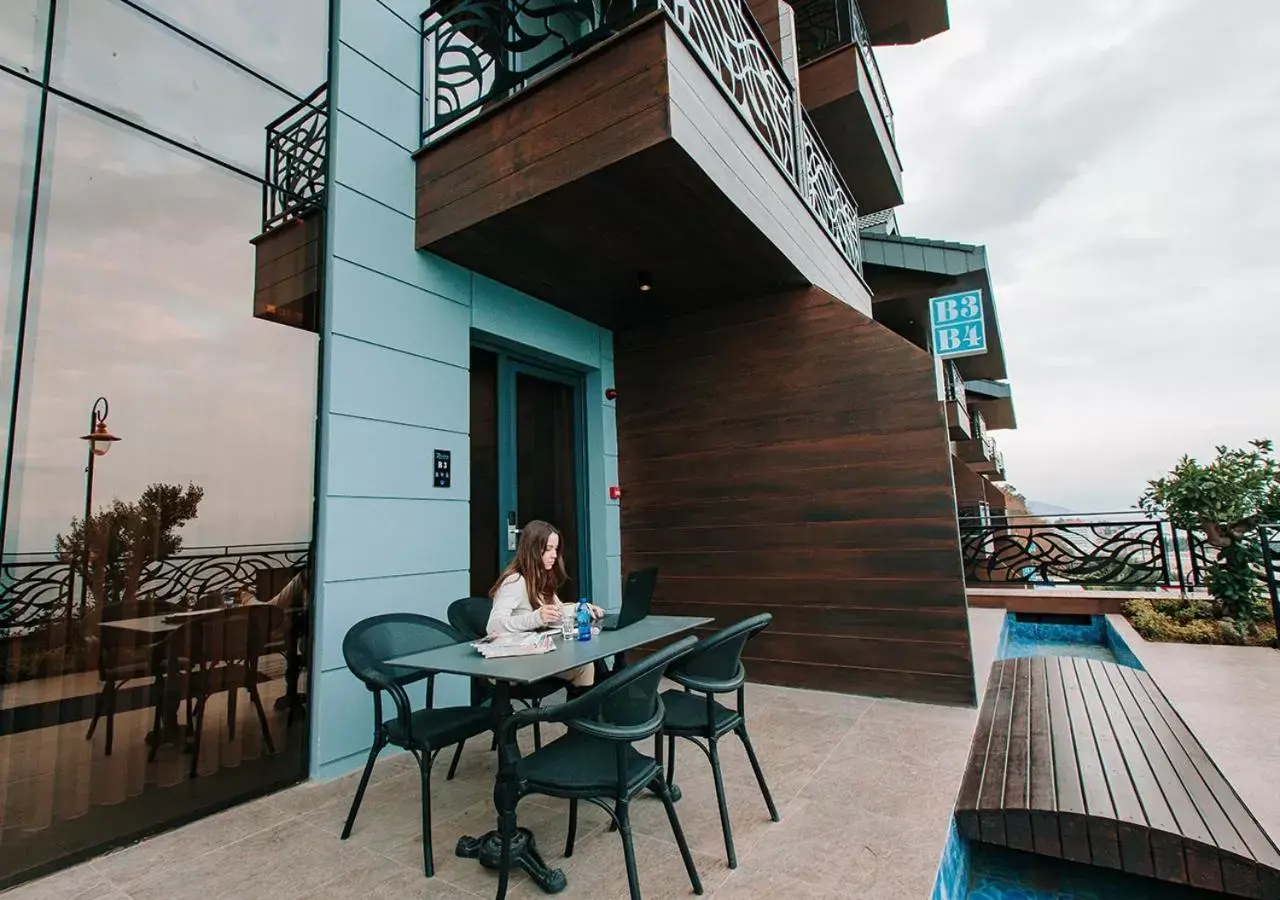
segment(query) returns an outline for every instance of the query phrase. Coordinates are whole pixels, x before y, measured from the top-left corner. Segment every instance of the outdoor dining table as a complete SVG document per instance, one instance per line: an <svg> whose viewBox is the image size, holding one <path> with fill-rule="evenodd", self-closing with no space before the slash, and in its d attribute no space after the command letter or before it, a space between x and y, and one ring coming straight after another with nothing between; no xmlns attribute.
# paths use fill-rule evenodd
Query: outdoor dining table
<svg viewBox="0 0 1280 900"><path fill-rule="evenodd" d="M453 674L494 681L492 704L499 721L511 715L510 685L538 682L582 665L587 665L682 633L711 622L711 618L676 616L649 616L636 623L613 631L604 631L587 641L557 637L555 651L536 655L490 659L485 659L467 642L387 660L390 664L443 674ZM566 880L562 870L549 868L538 853L532 832L517 827L514 812L508 816L498 813L497 828L479 837L461 837L455 850L459 857L477 859L486 869L500 869L502 834L511 835L511 866L524 869L544 892L555 893L565 889ZM500 765L494 791L495 808L499 811L514 808L506 799L515 795L517 773ZM516 758L515 748L507 748L507 753L500 752L499 759Z"/></svg>

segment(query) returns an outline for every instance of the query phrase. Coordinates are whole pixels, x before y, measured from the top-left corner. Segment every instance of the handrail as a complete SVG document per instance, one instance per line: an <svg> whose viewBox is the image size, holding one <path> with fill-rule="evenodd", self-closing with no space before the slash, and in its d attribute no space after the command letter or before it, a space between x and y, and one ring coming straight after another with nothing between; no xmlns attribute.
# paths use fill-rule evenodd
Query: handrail
<svg viewBox="0 0 1280 900"><path fill-rule="evenodd" d="M327 81L266 126L265 170L262 201L262 229L264 233L324 204L328 141Z"/></svg>
<svg viewBox="0 0 1280 900"><path fill-rule="evenodd" d="M754 17L741 0L629 0L616 4L566 0L436 0L420 15L423 46L421 138L427 144L497 100L521 91L539 76L603 40L628 28L646 14L661 10L851 267L862 273L862 252L855 199L800 104L798 89L787 76Z"/></svg>
<svg viewBox="0 0 1280 900"><path fill-rule="evenodd" d="M957 402L963 410L967 411L967 396L964 381L954 361L946 360L945 364L945 400Z"/></svg>
<svg viewBox="0 0 1280 900"><path fill-rule="evenodd" d="M894 113L874 51L869 32L857 0L810 0L794 4L798 59L803 66L822 57L833 51L853 45L857 46L862 56L875 97L892 143L896 141L894 130Z"/></svg>

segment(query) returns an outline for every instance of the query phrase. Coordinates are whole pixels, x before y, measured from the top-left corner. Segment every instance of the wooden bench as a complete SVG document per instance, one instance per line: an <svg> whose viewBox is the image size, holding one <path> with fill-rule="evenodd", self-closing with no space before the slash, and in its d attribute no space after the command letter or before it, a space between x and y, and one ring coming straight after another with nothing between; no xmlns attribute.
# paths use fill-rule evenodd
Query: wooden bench
<svg viewBox="0 0 1280 900"><path fill-rule="evenodd" d="M1251 898L1280 898L1280 853L1147 672L1112 663L1071 657L1001 659L993 665L956 808L957 829L968 839Z"/></svg>

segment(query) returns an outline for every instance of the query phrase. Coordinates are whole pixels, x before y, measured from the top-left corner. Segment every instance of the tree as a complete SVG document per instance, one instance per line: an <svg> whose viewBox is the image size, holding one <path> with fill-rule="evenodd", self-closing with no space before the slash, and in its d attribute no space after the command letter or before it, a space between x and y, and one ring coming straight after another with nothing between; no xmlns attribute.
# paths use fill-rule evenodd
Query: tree
<svg viewBox="0 0 1280 900"><path fill-rule="evenodd" d="M66 534L58 534L55 541L58 558L84 578L87 545L89 590L95 599L94 606L99 611L108 603L130 604L135 598L145 569L150 564L178 553L184 543L178 532L185 524L196 517L204 492L203 488L190 483L186 486L155 483L147 487L136 502L126 503L118 499L89 517L87 541L85 523L79 519L73 519Z"/></svg>
<svg viewBox="0 0 1280 900"><path fill-rule="evenodd" d="M1267 522L1280 521L1280 462L1275 459L1272 440L1253 440L1248 448L1232 449L1218 445L1216 459L1205 465L1185 455L1167 476L1150 481L1138 504L1146 513L1166 516L1175 527L1202 531L1208 544L1217 550L1217 559L1210 562L1205 585L1221 606L1222 613L1248 629L1266 615L1261 582L1257 574L1262 559L1256 526Z"/></svg>

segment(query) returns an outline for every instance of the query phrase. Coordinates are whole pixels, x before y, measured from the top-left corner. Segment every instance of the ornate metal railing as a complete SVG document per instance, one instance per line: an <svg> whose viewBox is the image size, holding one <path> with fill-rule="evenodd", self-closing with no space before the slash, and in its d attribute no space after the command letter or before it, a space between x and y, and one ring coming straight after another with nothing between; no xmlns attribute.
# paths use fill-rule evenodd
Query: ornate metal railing
<svg viewBox="0 0 1280 900"><path fill-rule="evenodd" d="M266 126L265 180L263 190L262 232L266 232L324 203L328 144L327 83L317 88L309 95Z"/></svg>
<svg viewBox="0 0 1280 900"><path fill-rule="evenodd" d="M796 86L790 82L747 6L739 0L539 0L436 0L422 15L422 138L424 145L489 104L521 90L544 73L654 11L662 10L850 265L859 273L863 268L856 202L813 126L803 114Z"/></svg>
<svg viewBox="0 0 1280 900"><path fill-rule="evenodd" d="M294 543L194 548L150 564L143 570L135 592L137 598L164 610L186 609L202 598L214 594L227 594L243 588L255 589L258 573L269 570L299 569L309 563L309 544ZM77 606L71 595L79 579L72 579L72 568L53 554L16 554L0 562L0 635L24 632L67 617ZM90 607L98 601L90 592Z"/></svg>
<svg viewBox="0 0 1280 900"><path fill-rule="evenodd" d="M954 361L947 360L944 364L944 381L945 399L959 404L962 410L967 416L967 396L964 381Z"/></svg>
<svg viewBox="0 0 1280 900"><path fill-rule="evenodd" d="M1280 524L1268 524L1258 527L1262 551L1265 582L1271 605L1273 620L1280 629Z"/></svg>
<svg viewBox="0 0 1280 900"><path fill-rule="evenodd" d="M834 50L856 44L861 53L875 96L891 139L894 140L894 114L866 25L856 0L809 0L794 4L797 53L800 64L804 65Z"/></svg>

